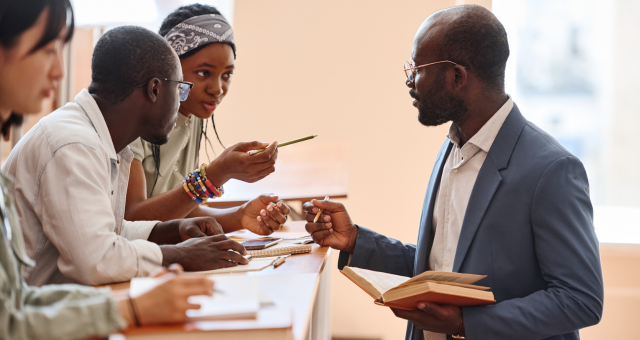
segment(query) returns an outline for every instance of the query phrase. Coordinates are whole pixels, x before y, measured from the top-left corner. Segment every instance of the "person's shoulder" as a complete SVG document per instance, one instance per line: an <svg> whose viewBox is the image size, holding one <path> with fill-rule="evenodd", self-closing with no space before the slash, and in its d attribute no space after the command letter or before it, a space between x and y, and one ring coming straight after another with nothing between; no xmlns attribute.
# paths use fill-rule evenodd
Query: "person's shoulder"
<svg viewBox="0 0 640 340"><path fill-rule="evenodd" d="M39 127L38 131L51 147L51 151L53 152L66 145L79 143L93 149L98 149L100 145L100 139L91 121L82 108L77 103L68 103L42 119L38 123Z"/></svg>

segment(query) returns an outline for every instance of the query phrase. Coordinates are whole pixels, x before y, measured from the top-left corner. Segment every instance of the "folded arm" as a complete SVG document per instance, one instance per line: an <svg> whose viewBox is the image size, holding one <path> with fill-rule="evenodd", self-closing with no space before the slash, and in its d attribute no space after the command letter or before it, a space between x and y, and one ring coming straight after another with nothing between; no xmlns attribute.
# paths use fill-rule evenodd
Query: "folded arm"
<svg viewBox="0 0 640 340"><path fill-rule="evenodd" d="M111 177L109 166L98 152L88 146L81 144L69 144L57 150L53 157L46 165L39 179L39 190L34 209L42 225L43 231L59 252L58 267L65 276L82 284L93 285L115 282L126 281L137 276L145 276L162 264L162 255L159 246L143 239L130 240L116 233L116 219L111 208L112 185L103 179ZM132 238L143 237L153 229L153 222L139 223L143 229L136 232L126 224L122 225L124 234Z"/></svg>

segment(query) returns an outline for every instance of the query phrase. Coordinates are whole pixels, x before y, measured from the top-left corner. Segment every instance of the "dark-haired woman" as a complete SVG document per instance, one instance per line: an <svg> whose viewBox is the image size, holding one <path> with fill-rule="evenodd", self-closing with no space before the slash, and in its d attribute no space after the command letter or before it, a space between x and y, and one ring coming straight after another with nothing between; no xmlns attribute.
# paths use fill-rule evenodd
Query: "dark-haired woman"
<svg viewBox="0 0 640 340"><path fill-rule="evenodd" d="M226 20L214 7L196 4L179 8L165 19L159 31L171 45L180 57L184 80L194 84L189 98L180 105L177 123L166 144L157 146L139 139L130 145L135 158L131 165L125 213L126 220L168 220L187 217L214 216L226 232L245 228L262 235L270 234L281 227L290 211L288 207L274 195L263 195L239 207L227 209L213 209L199 204L211 198L231 178L253 183L272 173L277 156L276 142L270 144L257 142L239 143L228 148L209 164L197 164L202 137L206 139L206 121L213 116L214 111L228 92L234 67L236 48L232 28ZM204 183L200 190L195 186L194 175L196 169L203 169L211 183ZM266 148L265 152L252 155L246 154L249 150Z"/></svg>
<svg viewBox="0 0 640 340"><path fill-rule="evenodd" d="M214 293L212 282L201 276L184 276L179 274L179 268L163 273L161 284L149 291L131 299L126 291L114 291L75 285L57 285L38 287L30 287L21 279L21 270L33 266L34 262L27 256L20 225L8 188L13 185L12 180L0 172L0 299L0 339L10 340L21 339L75 339L96 336L102 337L131 325L182 322L186 317L185 310L195 307L187 302L188 296ZM62 46L71 39L73 31L73 16L69 0L32 0L28 1L1 1L0 6L0 128L5 134L19 115L14 112L35 113L41 111L43 98L51 96L63 74L61 55Z"/></svg>

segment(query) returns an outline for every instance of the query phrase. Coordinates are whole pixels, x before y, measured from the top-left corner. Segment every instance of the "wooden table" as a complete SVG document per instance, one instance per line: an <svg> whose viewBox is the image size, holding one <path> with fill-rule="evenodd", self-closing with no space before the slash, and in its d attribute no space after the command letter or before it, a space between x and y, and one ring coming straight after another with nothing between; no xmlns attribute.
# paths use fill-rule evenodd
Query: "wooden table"
<svg viewBox="0 0 640 340"><path fill-rule="evenodd" d="M125 339L129 337L154 339L163 338L179 338L188 334L190 339L197 332L197 338L216 339L244 338L275 339L293 339L297 340L312 339L330 339L329 308L329 269L325 270L330 254L330 248L313 244L311 253L292 255L281 265L276 268L269 267L257 272L239 273L226 275L252 275L256 277L261 291L274 301L275 306L262 308L258 317L262 319L262 324L271 323L272 328L252 324L245 330L235 330L231 332L220 331L226 321L208 321L192 322L180 325L133 328L119 334L111 335L110 340ZM281 326L276 325L282 320L274 319L273 315L284 310L291 311L291 326ZM304 231L304 221L293 221L286 224L283 231ZM129 282L110 285L111 289L128 289ZM282 335L282 328L288 328L286 335Z"/></svg>
<svg viewBox="0 0 640 340"><path fill-rule="evenodd" d="M348 178L349 144L342 142L322 142L316 139L284 147L279 151L275 172L259 182L253 183L247 183L235 180L231 180L224 185L225 193L221 198L208 201L209 206L222 208L240 205L264 193L274 193L284 200L289 201L307 201L313 199L322 199L326 196L333 198L346 198L348 189Z"/></svg>

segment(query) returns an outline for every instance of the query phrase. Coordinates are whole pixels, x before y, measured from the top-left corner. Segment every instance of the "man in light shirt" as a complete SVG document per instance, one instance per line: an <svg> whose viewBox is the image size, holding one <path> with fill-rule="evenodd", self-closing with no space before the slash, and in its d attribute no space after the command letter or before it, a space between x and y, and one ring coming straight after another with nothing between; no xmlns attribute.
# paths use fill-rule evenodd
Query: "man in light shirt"
<svg viewBox="0 0 640 340"><path fill-rule="evenodd" d="M562 147L557 141L523 117L518 108L504 90L504 72L509 53L505 29L491 12L479 6L465 5L436 12L423 23L415 37L411 63L405 66L408 86L423 125L435 126L452 121L448 135L436 159L425 197L417 245L406 244L353 224L344 206L335 202L313 201L305 204L307 228L317 243L341 250L339 269L346 265L411 277L428 270L488 275L478 285L490 287L497 303L485 306L465 307L419 302L414 311L393 309L395 316L409 320L406 338L414 340L456 338L481 339L579 339L579 329L598 323L602 315L603 301L603 286L597 239L595 235L587 177L581 162ZM325 210L316 224L312 222L319 209Z"/></svg>
<svg viewBox="0 0 640 340"><path fill-rule="evenodd" d="M214 219L209 217L167 221L147 221L131 222L123 220L129 169L133 156L128 145L139 137L156 144L165 143L176 121L180 90L185 91L179 60L176 54L162 37L146 29L132 26L123 26L109 31L96 43L92 63L92 84L76 96L74 103L69 103L38 122L21 140L11 153L3 169L16 180L10 189L21 217L28 255L37 262L34 268L23 273L28 284L38 286L46 284L71 282L92 285L126 281L134 277L146 276L162 265L179 263L187 270L206 270L248 262L239 253L246 253L241 244L227 239Z"/></svg>

